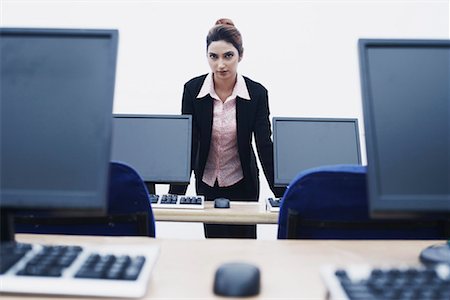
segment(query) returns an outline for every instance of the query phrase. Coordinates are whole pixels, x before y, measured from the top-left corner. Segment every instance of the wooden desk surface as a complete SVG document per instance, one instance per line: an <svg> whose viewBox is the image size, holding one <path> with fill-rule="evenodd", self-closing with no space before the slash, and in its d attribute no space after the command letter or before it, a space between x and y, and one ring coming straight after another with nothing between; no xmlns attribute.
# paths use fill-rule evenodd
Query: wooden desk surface
<svg viewBox="0 0 450 300"><path fill-rule="evenodd" d="M348 241L320 240L280 240L276 241L256 240L235 240L221 239L199 240L164 240L141 237L90 237L19 235L17 240L30 242L70 244L79 243L98 243L102 244L113 243L145 243L156 244L160 246L160 255L150 280L148 292L144 299L225 299L214 295L212 289L215 270L223 263L235 261L247 262L257 265L261 271L261 292L259 296L245 299L324 299L326 291L319 274L320 267L325 264L332 264L343 265L355 263L388 264L404 263L417 264L419 251L432 244L440 243L444 241ZM15 296L2 294L1 299L60 299L57 297ZM63 299L73 299L68 296ZM85 300L90 298L81 298Z"/></svg>
<svg viewBox="0 0 450 300"><path fill-rule="evenodd" d="M278 220L278 213L266 211L264 203L256 202L242 202L232 201L229 209L219 209L212 207L214 206L212 201L205 201L205 209L166 209L154 208L153 211L156 221L167 221L190 222L219 223L217 224L277 224Z"/></svg>

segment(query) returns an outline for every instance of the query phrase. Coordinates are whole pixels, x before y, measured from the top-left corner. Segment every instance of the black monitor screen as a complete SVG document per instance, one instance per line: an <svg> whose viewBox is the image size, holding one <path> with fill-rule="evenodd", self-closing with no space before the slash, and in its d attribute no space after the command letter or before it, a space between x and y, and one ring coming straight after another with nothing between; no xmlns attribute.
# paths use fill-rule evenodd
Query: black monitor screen
<svg viewBox="0 0 450 300"><path fill-rule="evenodd" d="M38 208L94 210L99 212L105 210L110 151L111 121L114 89L118 32L114 30L39 29L1 28L0 33L1 106L0 187L1 206L8 208Z"/></svg>
<svg viewBox="0 0 450 300"><path fill-rule="evenodd" d="M343 164L361 164L361 156L360 152L358 124L357 119L333 118L294 118L274 117L273 122L274 148L274 164L275 168L274 181L275 185L280 186L287 186L295 177L300 172L310 168L326 165Z"/></svg>
<svg viewBox="0 0 450 300"><path fill-rule="evenodd" d="M420 214L436 212L450 213L450 41L422 40L359 40L359 48L361 79L368 160L368 183L370 199L370 208L373 215L397 215Z"/></svg>
<svg viewBox="0 0 450 300"><path fill-rule="evenodd" d="M142 177L146 182L161 183L189 183L191 171L191 159L192 117L189 115L114 115L112 150L112 160L122 161L132 166Z"/></svg>

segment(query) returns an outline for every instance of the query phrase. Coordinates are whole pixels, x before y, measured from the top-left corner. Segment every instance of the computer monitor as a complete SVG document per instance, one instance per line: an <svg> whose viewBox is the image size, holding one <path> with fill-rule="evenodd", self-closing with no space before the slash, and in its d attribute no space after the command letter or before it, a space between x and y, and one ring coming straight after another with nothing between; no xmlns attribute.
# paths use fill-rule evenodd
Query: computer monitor
<svg viewBox="0 0 450 300"><path fill-rule="evenodd" d="M369 204L371 216L378 218L398 217L413 218L440 217L450 221L450 40L396 40L360 39L359 45L360 69L367 151L368 171ZM450 250L447 246L438 251L447 251L447 259L450 263Z"/></svg>
<svg viewBox="0 0 450 300"><path fill-rule="evenodd" d="M273 124L274 148L274 184L277 186L287 186L295 177L300 172L310 168L326 165L341 164L361 164L361 158L359 138L358 120L353 118L303 118L273 117Z"/></svg>
<svg viewBox="0 0 450 300"><path fill-rule="evenodd" d="M132 166L142 177L144 181L151 183L189 183L191 174L191 151L192 129L192 115L145 115L115 114L113 122L112 160L122 161Z"/></svg>
<svg viewBox="0 0 450 300"><path fill-rule="evenodd" d="M8 212L19 209L42 209L60 212L78 212L100 214L106 212L106 200L110 155L110 145L112 121L112 111L118 38L118 32L114 30L0 28L0 35L0 92L1 126L0 161L0 205L2 212L2 232L6 235L11 231L10 224L3 221L9 218Z"/></svg>

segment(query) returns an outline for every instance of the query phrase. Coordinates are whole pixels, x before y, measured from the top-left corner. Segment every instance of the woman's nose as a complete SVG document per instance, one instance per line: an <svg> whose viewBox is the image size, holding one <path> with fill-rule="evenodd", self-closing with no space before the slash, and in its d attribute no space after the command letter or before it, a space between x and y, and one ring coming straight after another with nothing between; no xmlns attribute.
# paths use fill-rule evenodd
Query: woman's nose
<svg viewBox="0 0 450 300"><path fill-rule="evenodd" d="M218 62L218 67L221 68L225 67L225 63L223 59L220 59Z"/></svg>

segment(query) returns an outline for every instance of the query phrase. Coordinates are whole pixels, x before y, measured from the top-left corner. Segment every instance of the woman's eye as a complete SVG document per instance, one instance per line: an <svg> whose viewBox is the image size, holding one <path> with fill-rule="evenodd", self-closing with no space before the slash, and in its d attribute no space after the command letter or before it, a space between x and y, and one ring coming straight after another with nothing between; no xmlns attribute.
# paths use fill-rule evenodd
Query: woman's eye
<svg viewBox="0 0 450 300"><path fill-rule="evenodd" d="M209 57L212 59L216 59L217 57L217 55L213 54L209 54Z"/></svg>
<svg viewBox="0 0 450 300"><path fill-rule="evenodd" d="M229 53L224 56L227 58L231 58L235 55L233 53Z"/></svg>

